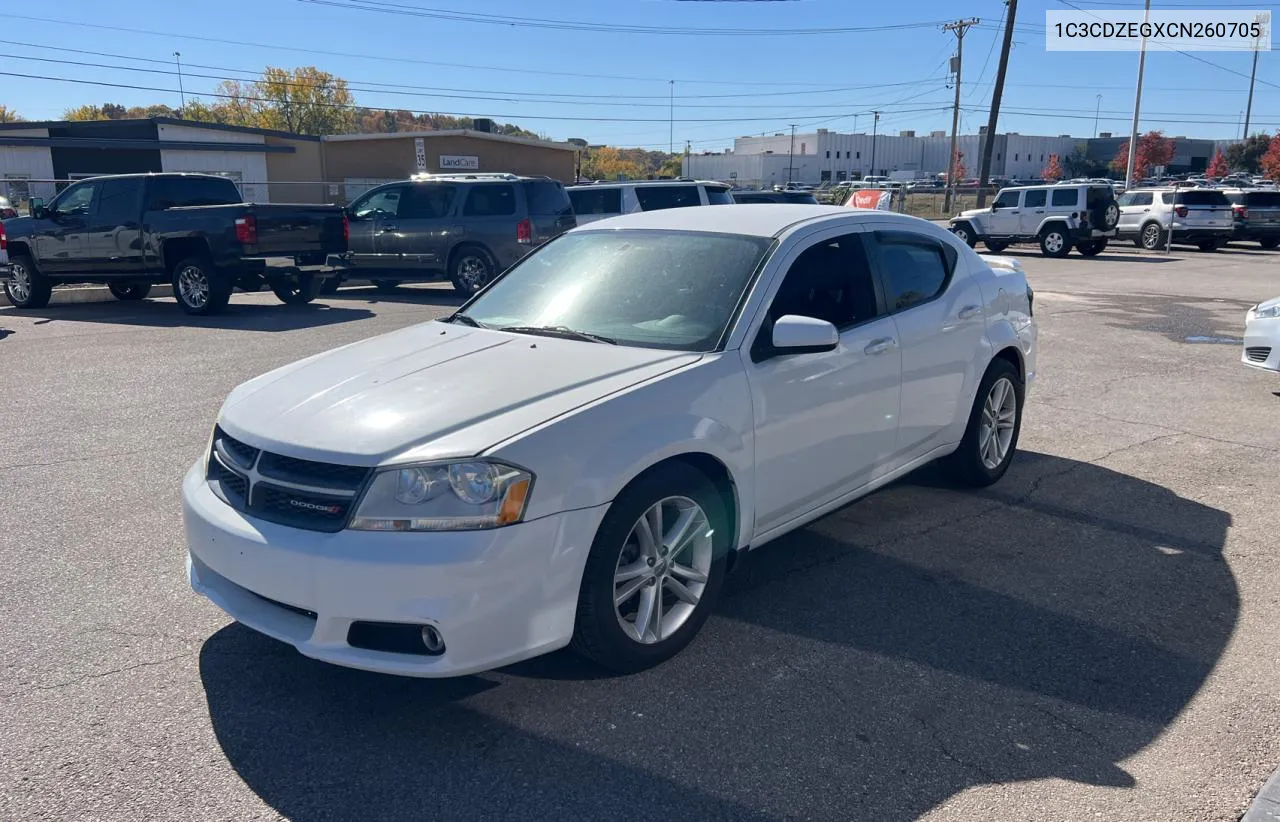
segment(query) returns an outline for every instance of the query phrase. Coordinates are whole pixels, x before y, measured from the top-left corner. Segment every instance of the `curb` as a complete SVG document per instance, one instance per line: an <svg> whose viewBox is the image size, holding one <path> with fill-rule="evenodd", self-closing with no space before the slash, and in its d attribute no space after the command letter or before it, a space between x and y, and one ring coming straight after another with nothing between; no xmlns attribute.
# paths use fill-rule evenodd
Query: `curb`
<svg viewBox="0 0 1280 822"><path fill-rule="evenodd" d="M1280 822L1280 770L1277 770L1263 787L1254 799L1248 810L1242 818L1240 822Z"/></svg>
<svg viewBox="0 0 1280 822"><path fill-rule="evenodd" d="M70 288L54 288L49 304L65 304L115 301L108 288L104 286L100 287ZM167 285L152 286L149 297L167 297L172 296L172 287ZM0 290L0 306L6 306L10 304L4 293Z"/></svg>

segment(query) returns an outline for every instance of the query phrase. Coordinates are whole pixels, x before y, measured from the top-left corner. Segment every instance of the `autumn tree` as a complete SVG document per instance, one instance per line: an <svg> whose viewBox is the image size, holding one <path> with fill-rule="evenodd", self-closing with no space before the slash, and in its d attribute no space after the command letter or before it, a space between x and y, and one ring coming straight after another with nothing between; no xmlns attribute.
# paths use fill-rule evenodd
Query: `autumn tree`
<svg viewBox="0 0 1280 822"><path fill-rule="evenodd" d="M1145 178L1153 166L1167 166L1174 156L1176 145L1174 140L1165 137L1161 131L1152 130L1139 137L1135 157L1133 174L1135 180ZM1129 142L1123 141L1110 165L1112 170L1119 174L1126 174L1129 156Z"/></svg>
<svg viewBox="0 0 1280 822"><path fill-rule="evenodd" d="M1269 179L1280 183L1280 134L1277 134L1270 142L1268 150L1261 156L1259 164L1263 174Z"/></svg>
<svg viewBox="0 0 1280 822"><path fill-rule="evenodd" d="M645 169L640 163L623 155L620 149L610 146L603 146L590 149L585 153L582 163L582 173L584 177L592 179L613 179L621 175L623 179L638 179L645 176Z"/></svg>
<svg viewBox="0 0 1280 822"><path fill-rule="evenodd" d="M24 118L15 111L4 105L0 105L0 123L6 123L23 122Z"/></svg>
<svg viewBox="0 0 1280 822"><path fill-rule="evenodd" d="M1206 170L1207 177L1218 179L1226 176L1229 170L1228 163L1223 153L1220 149L1209 164Z"/></svg>
<svg viewBox="0 0 1280 822"><path fill-rule="evenodd" d="M63 119L67 121L90 121L107 119L101 106L95 105L81 105L81 106L70 108L63 111Z"/></svg>
<svg viewBox="0 0 1280 822"><path fill-rule="evenodd" d="M963 162L964 154L957 146L953 156L952 165L955 177L954 182L957 184L965 179L967 175L967 168Z"/></svg>
<svg viewBox="0 0 1280 822"><path fill-rule="evenodd" d="M1225 153L1226 160L1231 170L1253 173L1261 172L1260 159L1267 152L1272 143L1271 134L1259 133L1248 137L1228 147Z"/></svg>
<svg viewBox="0 0 1280 822"><path fill-rule="evenodd" d="M1042 170L1041 177L1046 180L1056 181L1063 178L1064 172L1057 153L1053 153L1049 155L1048 162Z"/></svg>

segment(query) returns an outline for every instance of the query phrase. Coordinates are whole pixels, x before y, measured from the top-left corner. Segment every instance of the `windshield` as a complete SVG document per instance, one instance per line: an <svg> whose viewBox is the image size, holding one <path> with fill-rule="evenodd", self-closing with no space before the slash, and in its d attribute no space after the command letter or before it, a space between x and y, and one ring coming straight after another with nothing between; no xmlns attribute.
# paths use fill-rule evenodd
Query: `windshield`
<svg viewBox="0 0 1280 822"><path fill-rule="evenodd" d="M534 252L475 299L466 309L464 316L490 327L558 327L609 338L622 345L692 351L713 351L734 315L734 311L771 243L767 238L662 230L572 232Z"/></svg>

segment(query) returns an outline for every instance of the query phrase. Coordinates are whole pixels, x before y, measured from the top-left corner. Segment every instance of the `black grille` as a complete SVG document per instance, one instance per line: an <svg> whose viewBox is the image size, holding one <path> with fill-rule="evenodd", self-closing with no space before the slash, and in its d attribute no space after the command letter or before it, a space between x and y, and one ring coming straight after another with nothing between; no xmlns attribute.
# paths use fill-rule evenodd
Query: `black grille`
<svg viewBox="0 0 1280 822"><path fill-rule="evenodd" d="M262 600L270 604L315 621L318 617L315 612L268 598L255 593L253 595Z"/></svg>
<svg viewBox="0 0 1280 822"><path fill-rule="evenodd" d="M371 472L369 468L304 460L264 451L241 442L217 428L206 479L214 493L231 507L265 520L306 530L336 532L343 528L359 493ZM249 488L249 477L255 470L260 478L253 488Z"/></svg>
<svg viewBox="0 0 1280 822"><path fill-rule="evenodd" d="M1244 350L1248 360L1255 362L1265 362L1270 356L1272 350L1271 347L1249 347Z"/></svg>

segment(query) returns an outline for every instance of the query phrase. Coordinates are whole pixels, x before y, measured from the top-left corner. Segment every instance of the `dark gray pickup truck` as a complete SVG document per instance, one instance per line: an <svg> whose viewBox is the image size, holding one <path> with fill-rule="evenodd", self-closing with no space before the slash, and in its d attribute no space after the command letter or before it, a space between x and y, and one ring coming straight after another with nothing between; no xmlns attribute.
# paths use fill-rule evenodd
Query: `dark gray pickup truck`
<svg viewBox="0 0 1280 822"><path fill-rule="evenodd" d="M327 256L346 252L348 227L344 211L339 206L242 203L236 184L227 178L194 174L141 174L92 178L69 185L47 206L33 199L30 217L3 220L0 229L9 257L7 269L0 265L5 295L16 308L39 308L48 304L54 284L78 282L105 283L119 300L145 299L153 284L170 283L180 308L192 315L213 314L225 307L234 288L256 291L267 284L284 303L297 304L313 301L324 284Z"/></svg>

